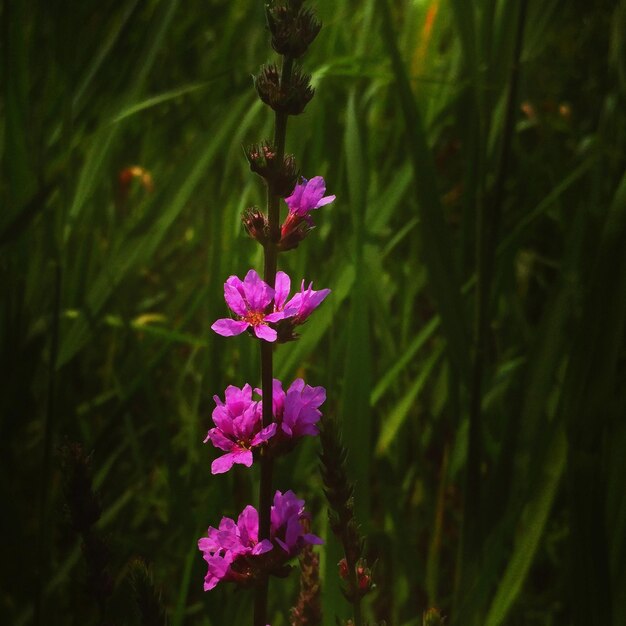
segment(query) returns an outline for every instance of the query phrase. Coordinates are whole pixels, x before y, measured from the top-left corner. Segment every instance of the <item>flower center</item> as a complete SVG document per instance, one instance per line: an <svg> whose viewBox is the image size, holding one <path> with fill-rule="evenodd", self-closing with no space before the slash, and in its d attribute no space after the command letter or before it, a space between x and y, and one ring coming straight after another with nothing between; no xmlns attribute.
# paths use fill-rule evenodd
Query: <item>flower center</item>
<svg viewBox="0 0 626 626"><path fill-rule="evenodd" d="M257 311L249 311L244 318L247 322L253 326L256 326L264 322L264 318L265 316L263 312Z"/></svg>

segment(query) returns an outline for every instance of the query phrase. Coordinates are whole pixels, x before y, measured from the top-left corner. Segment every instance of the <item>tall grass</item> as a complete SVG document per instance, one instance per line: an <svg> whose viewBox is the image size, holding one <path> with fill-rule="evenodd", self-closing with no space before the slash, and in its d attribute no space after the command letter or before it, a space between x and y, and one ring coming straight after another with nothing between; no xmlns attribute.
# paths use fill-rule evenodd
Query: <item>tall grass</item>
<svg viewBox="0 0 626 626"><path fill-rule="evenodd" d="M276 360L277 377L288 380L306 371L335 398L325 410L339 416L357 490L357 511L373 558L378 591L366 607L369 617L400 626L421 623L422 610L437 604L452 624L626 624L626 571L624 336L626 269L622 243L626 237L624 3L528 2L514 103L508 107L521 0L317 1L317 12L325 25L307 62L319 92L304 116L292 122L287 149L300 155L303 175L322 174L338 200L325 216L315 241L285 259L285 270L333 288L333 299L311 320L301 340L283 348ZM57 445L68 436L93 449L96 478L105 506L100 529L109 536L121 591L113 614L126 615L124 572L133 554L151 561L173 624L247 624L252 607L247 597L229 590L202 594L203 565L194 544L207 520L239 511L254 491L250 475L236 474L216 484L208 479L210 459L201 443L209 422L211 396L231 384L257 377L253 342L226 342L209 331L209 324L224 313L219 285L260 261L254 242L246 242L238 219L243 208L263 202L263 187L248 174L240 146L272 132L249 84L266 48L262 4L241 0L45 3L28 0L2 3L2 211L0 215L2 366L2 489L9 511L3 514L2 623L89 624L97 619L83 593L79 545L63 524ZM307 442L276 475L276 488L293 487L313 504L318 529L326 524L314 442ZM337 549L329 535L322 570L327 625L348 614L336 575ZM270 606L273 626L285 624L298 577L292 576L293 593ZM134 178L125 190L119 175L131 165L149 171L154 189ZM502 175L502 145L509 140L509 166ZM476 271L476 249L493 269ZM483 329L476 333L478 301ZM477 349L481 380L476 387Z"/></svg>

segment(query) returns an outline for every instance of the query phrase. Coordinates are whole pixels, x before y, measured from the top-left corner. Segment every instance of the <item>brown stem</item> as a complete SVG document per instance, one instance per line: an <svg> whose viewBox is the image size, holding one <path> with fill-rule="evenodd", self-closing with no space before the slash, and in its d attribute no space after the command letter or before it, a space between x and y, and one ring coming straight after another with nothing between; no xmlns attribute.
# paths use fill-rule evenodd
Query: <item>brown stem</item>
<svg viewBox="0 0 626 626"><path fill-rule="evenodd" d="M269 239L264 248L264 281L274 289L277 267L278 243L280 239L280 198L269 184L267 194ZM261 458L261 472L259 496L259 541L270 537L270 516L272 497L272 484L273 460L263 454ZM273 420L273 344L260 339L261 355L262 414L264 427L269 426ZM267 578L257 587L254 604L254 626L266 626L267 602L269 581ZM288 114L283 112L277 112L275 118L274 144L276 151L276 162L282 164L284 158L286 130ZM281 86L290 83L293 64L293 60L286 56L283 60L281 75Z"/></svg>

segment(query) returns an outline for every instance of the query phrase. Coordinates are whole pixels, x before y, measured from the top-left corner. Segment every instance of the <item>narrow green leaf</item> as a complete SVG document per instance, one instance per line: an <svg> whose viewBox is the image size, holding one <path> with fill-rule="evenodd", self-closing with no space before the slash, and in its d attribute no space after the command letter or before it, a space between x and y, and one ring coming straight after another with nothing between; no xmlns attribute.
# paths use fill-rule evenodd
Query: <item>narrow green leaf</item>
<svg viewBox="0 0 626 626"><path fill-rule="evenodd" d="M384 420L376 447L376 456L381 457L387 452L390 445L393 442L415 403L417 396L422 389L429 378L436 364L443 352L443 346L440 345L432 351L428 358L420 369L420 374L402 397L388 417Z"/></svg>
<svg viewBox="0 0 626 626"><path fill-rule="evenodd" d="M146 99L124 108L117 114L113 118L110 123L115 124L123 120L140 112L175 99L183 95L206 88L211 83L203 82L183 86Z"/></svg>
<svg viewBox="0 0 626 626"><path fill-rule="evenodd" d="M398 49L387 0L377 0L382 17L382 31L392 65L403 114L406 132L407 148L413 168L415 191L420 213L422 250L429 277L429 285L437 304L451 359L465 379L469 381L469 346L463 313L463 305L460 295L460 287L453 262L451 241L443 217L436 184L436 171L420 113L413 95L405 68Z"/></svg>
<svg viewBox="0 0 626 626"><path fill-rule="evenodd" d="M415 356L421 347L431 338L438 327L441 319L437 316L428 322L415 337L393 366L381 377L371 393L370 400L372 406L376 405L387 390L398 378L407 365Z"/></svg>
<svg viewBox="0 0 626 626"><path fill-rule="evenodd" d="M509 612L522 589L542 536L565 465L567 448L563 428L558 428L553 436L545 461L540 482L532 492L534 496L529 500L523 515L518 525L515 545L485 621L485 626L498 626L504 623Z"/></svg>
<svg viewBox="0 0 626 626"><path fill-rule="evenodd" d="M186 175L181 184L166 202L166 208L153 226L149 238L130 239L123 242L118 251L95 280L88 294L86 305L88 315L91 319L95 319L110 296L131 269L149 261L168 230L182 210L195 188L213 160L217 158L225 141L240 118L242 110L247 104L247 100L243 99L221 120L219 128L207 144L204 137L199 138L195 150L181 169ZM60 367L69 361L88 340L90 328L82 315L73 324L62 341L56 366Z"/></svg>

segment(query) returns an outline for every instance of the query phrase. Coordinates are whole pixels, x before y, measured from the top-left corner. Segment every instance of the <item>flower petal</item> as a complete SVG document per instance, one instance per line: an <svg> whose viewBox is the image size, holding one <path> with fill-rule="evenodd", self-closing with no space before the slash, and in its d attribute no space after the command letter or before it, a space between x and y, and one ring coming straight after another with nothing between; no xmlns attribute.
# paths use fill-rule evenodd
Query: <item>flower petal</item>
<svg viewBox="0 0 626 626"><path fill-rule="evenodd" d="M210 440L213 446L220 449L224 451L231 452L233 445L233 441L225 436L221 430L217 428L212 428L208 433L204 443Z"/></svg>
<svg viewBox="0 0 626 626"><path fill-rule="evenodd" d="M315 208L319 208L326 205L331 203L336 199L336 195L332 195L321 198L320 200L319 200Z"/></svg>
<svg viewBox="0 0 626 626"><path fill-rule="evenodd" d="M276 274L275 284L274 307L276 311L282 311L286 300L289 294L291 283L290 277L284 272L278 271ZM272 322L276 320L268 320Z"/></svg>
<svg viewBox="0 0 626 626"><path fill-rule="evenodd" d="M318 203L325 193L326 187L323 177L319 176L316 176L309 180L304 189L301 200L300 205L302 208L306 206L308 211L309 210L316 208Z"/></svg>
<svg viewBox="0 0 626 626"><path fill-rule="evenodd" d="M273 423L268 426L264 428L252 439L251 444L253 447L258 446L267 441L276 434L277 427L277 423Z"/></svg>
<svg viewBox="0 0 626 626"><path fill-rule="evenodd" d="M291 212L297 213L301 205L301 199L308 179L302 178L301 183L297 183L291 195L285 198L285 201L289 208Z"/></svg>
<svg viewBox="0 0 626 626"><path fill-rule="evenodd" d="M247 546L258 541L258 536L259 518L257 510L252 505L247 505L238 517L237 525L239 530L242 543Z"/></svg>
<svg viewBox="0 0 626 626"><path fill-rule="evenodd" d="M268 539L264 539L255 546L252 551L252 554L256 555L265 553L273 549L273 545Z"/></svg>
<svg viewBox="0 0 626 626"><path fill-rule="evenodd" d="M307 533L302 536L305 542L310 544L317 545L323 545L324 541L319 537L311 533Z"/></svg>
<svg viewBox="0 0 626 626"><path fill-rule="evenodd" d="M266 283L261 279L256 271L251 269L246 275L243 282L243 288L247 302L251 311L263 311L271 301L274 296L274 290Z"/></svg>
<svg viewBox="0 0 626 626"><path fill-rule="evenodd" d="M263 339L269 342L274 342L277 338L277 331L264 324L260 324L254 327L254 333L259 339Z"/></svg>
<svg viewBox="0 0 626 626"><path fill-rule="evenodd" d="M272 313L265 316L264 319L267 322L273 322L271 323L277 322L283 319L287 316L287 311L278 311L273 313Z"/></svg>
<svg viewBox="0 0 626 626"><path fill-rule="evenodd" d="M224 294L225 300L231 310L239 316L244 316L247 311L246 303L242 295L243 289L242 281L236 276L230 276L224 285Z"/></svg>
<svg viewBox="0 0 626 626"><path fill-rule="evenodd" d="M215 475L225 473L230 470L235 461L235 455L231 452L230 452L214 460L211 465L211 473Z"/></svg>
<svg viewBox="0 0 626 626"><path fill-rule="evenodd" d="M244 332L250 325L248 322L242 321L238 321L228 318L222 318L213 323L211 327L217 334L228 337L229 336L235 336Z"/></svg>

